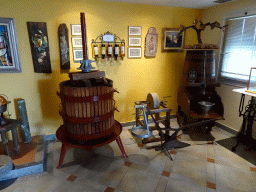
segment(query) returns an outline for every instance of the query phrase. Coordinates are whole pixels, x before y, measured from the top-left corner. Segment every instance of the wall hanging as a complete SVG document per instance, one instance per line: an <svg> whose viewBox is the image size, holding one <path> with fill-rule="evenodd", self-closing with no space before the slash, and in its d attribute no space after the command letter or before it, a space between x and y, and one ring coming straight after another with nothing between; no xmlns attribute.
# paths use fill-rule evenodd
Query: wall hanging
<svg viewBox="0 0 256 192"><path fill-rule="evenodd" d="M141 46L141 37L129 37L129 46Z"/></svg>
<svg viewBox="0 0 256 192"><path fill-rule="evenodd" d="M47 27L45 22L27 22L30 44L31 48L32 58L33 58L34 72L39 73L50 73L52 72L49 52L49 42L47 32Z"/></svg>
<svg viewBox="0 0 256 192"><path fill-rule="evenodd" d="M129 47L128 50L128 58L132 59L133 58L141 58L141 47L139 48Z"/></svg>
<svg viewBox="0 0 256 192"><path fill-rule="evenodd" d="M3 73L14 73L21 72L21 65L18 47L16 31L14 19L12 18L0 18L0 72Z"/></svg>
<svg viewBox="0 0 256 192"><path fill-rule="evenodd" d="M110 62L113 64L115 64L115 62L121 63L121 59L123 59L125 55L125 41L120 39L119 37L112 33L108 31L107 32L98 36L95 40L93 39L92 38L93 56L97 62L97 64L101 64L102 60L105 64L108 64ZM99 47L98 45L99 43Z"/></svg>
<svg viewBox="0 0 256 192"><path fill-rule="evenodd" d="M81 25L79 24L71 24L71 29L72 35L76 36L75 35L81 36L82 34L81 29Z"/></svg>
<svg viewBox="0 0 256 192"><path fill-rule="evenodd" d="M128 33L129 36L140 36L141 34L141 30L142 30L141 26L129 26L128 29L129 32Z"/></svg>
<svg viewBox="0 0 256 192"><path fill-rule="evenodd" d="M162 31L162 51L181 51L183 50L184 42L184 32L181 33L177 39L177 37L180 31L178 30L180 29L170 28L163 28Z"/></svg>
<svg viewBox="0 0 256 192"><path fill-rule="evenodd" d="M74 61L79 61L83 60L83 50L81 49L74 49L73 51Z"/></svg>
<svg viewBox="0 0 256 192"><path fill-rule="evenodd" d="M59 36L60 52L60 65L61 69L70 69L70 58L69 47L69 43L68 30L66 24L62 23L64 24L60 24L58 31Z"/></svg>
<svg viewBox="0 0 256 192"><path fill-rule="evenodd" d="M154 27L150 27L152 28L149 28L145 41L145 57L155 57L157 52L158 38L158 33L157 35L156 30Z"/></svg>
<svg viewBox="0 0 256 192"><path fill-rule="evenodd" d="M72 47L77 48L82 48L82 38L80 37L72 37Z"/></svg>

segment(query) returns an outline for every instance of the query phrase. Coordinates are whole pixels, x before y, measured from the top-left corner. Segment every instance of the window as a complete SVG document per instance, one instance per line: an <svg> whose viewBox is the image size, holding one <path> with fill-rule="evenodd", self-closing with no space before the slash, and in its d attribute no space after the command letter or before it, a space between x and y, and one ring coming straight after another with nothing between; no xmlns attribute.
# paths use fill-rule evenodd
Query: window
<svg viewBox="0 0 256 192"><path fill-rule="evenodd" d="M249 16L248 12L244 12L236 14L232 17L226 18L226 24L228 24L228 28L224 35L222 50L220 57L220 61L219 82L223 83L241 86L246 87L249 79L249 75L251 67L256 67L256 12L254 13L251 11Z"/></svg>

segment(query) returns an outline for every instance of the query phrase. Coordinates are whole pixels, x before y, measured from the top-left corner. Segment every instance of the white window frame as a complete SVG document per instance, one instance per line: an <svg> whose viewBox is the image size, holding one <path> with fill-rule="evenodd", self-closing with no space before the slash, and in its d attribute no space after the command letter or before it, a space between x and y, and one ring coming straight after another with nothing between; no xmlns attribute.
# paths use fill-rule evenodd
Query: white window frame
<svg viewBox="0 0 256 192"><path fill-rule="evenodd" d="M224 46L224 33L221 33L221 38L219 54L218 61L217 77L220 82L220 83L229 85L239 87L246 87L248 82L242 82L238 80L232 80L227 78L226 80L220 80L221 76L220 74L221 72L221 68L222 62L221 64L222 57L222 53ZM251 16L255 15L256 17L256 7L252 7L249 9L241 9L233 11L224 15L223 20L223 27L225 24L227 19L237 18ZM248 79L249 81L249 77L248 75ZM248 72L249 74L249 71Z"/></svg>

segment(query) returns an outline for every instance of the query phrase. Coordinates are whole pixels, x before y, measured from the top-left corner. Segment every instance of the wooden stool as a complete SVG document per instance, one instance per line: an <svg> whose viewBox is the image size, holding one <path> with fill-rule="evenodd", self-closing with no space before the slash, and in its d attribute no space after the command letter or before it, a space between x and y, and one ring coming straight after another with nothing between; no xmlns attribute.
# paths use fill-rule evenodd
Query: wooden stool
<svg viewBox="0 0 256 192"><path fill-rule="evenodd" d="M114 132L108 137L95 140L90 140L85 142L85 144L79 144L71 142L67 136L68 134L64 126L62 126L57 130L56 135L57 138L62 144L61 152L59 160L59 164L57 167L57 168L61 168L62 165L65 157L66 152L70 147L77 148L82 148L87 150L88 151L92 150L94 148L102 146L112 142L113 142L115 139L122 153L124 158L126 158L128 157L124 149L121 139L119 135L121 134L122 130L122 126L119 122L115 121L115 125Z"/></svg>
<svg viewBox="0 0 256 192"><path fill-rule="evenodd" d="M19 153L20 151L20 147L18 135L17 127L20 123L20 121L19 120L9 119L4 119L6 120L6 124L0 127L0 132L3 145L5 154L9 156L10 156L9 141L6 135L6 131L7 132L11 130L12 133L13 143L15 153Z"/></svg>

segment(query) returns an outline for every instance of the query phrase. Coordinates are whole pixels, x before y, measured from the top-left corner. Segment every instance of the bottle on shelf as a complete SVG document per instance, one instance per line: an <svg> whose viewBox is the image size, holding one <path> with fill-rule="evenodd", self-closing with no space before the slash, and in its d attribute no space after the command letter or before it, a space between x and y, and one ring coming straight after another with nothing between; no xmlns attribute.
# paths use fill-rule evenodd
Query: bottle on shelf
<svg viewBox="0 0 256 192"><path fill-rule="evenodd" d="M119 45L117 44L115 44L115 55L114 53L115 57L115 60L117 60L117 58L119 55Z"/></svg>
<svg viewBox="0 0 256 192"><path fill-rule="evenodd" d="M102 58L104 61L106 54L106 48L105 44L101 44L101 52Z"/></svg>
<svg viewBox="0 0 256 192"><path fill-rule="evenodd" d="M112 45L110 44L108 44L108 56L109 62L111 60L112 54Z"/></svg>
<svg viewBox="0 0 256 192"><path fill-rule="evenodd" d="M121 43L120 48L120 55L122 59L125 57L125 44L123 43Z"/></svg>
<svg viewBox="0 0 256 192"><path fill-rule="evenodd" d="M96 61L99 55L99 49L97 44L94 44L94 51L95 59Z"/></svg>

